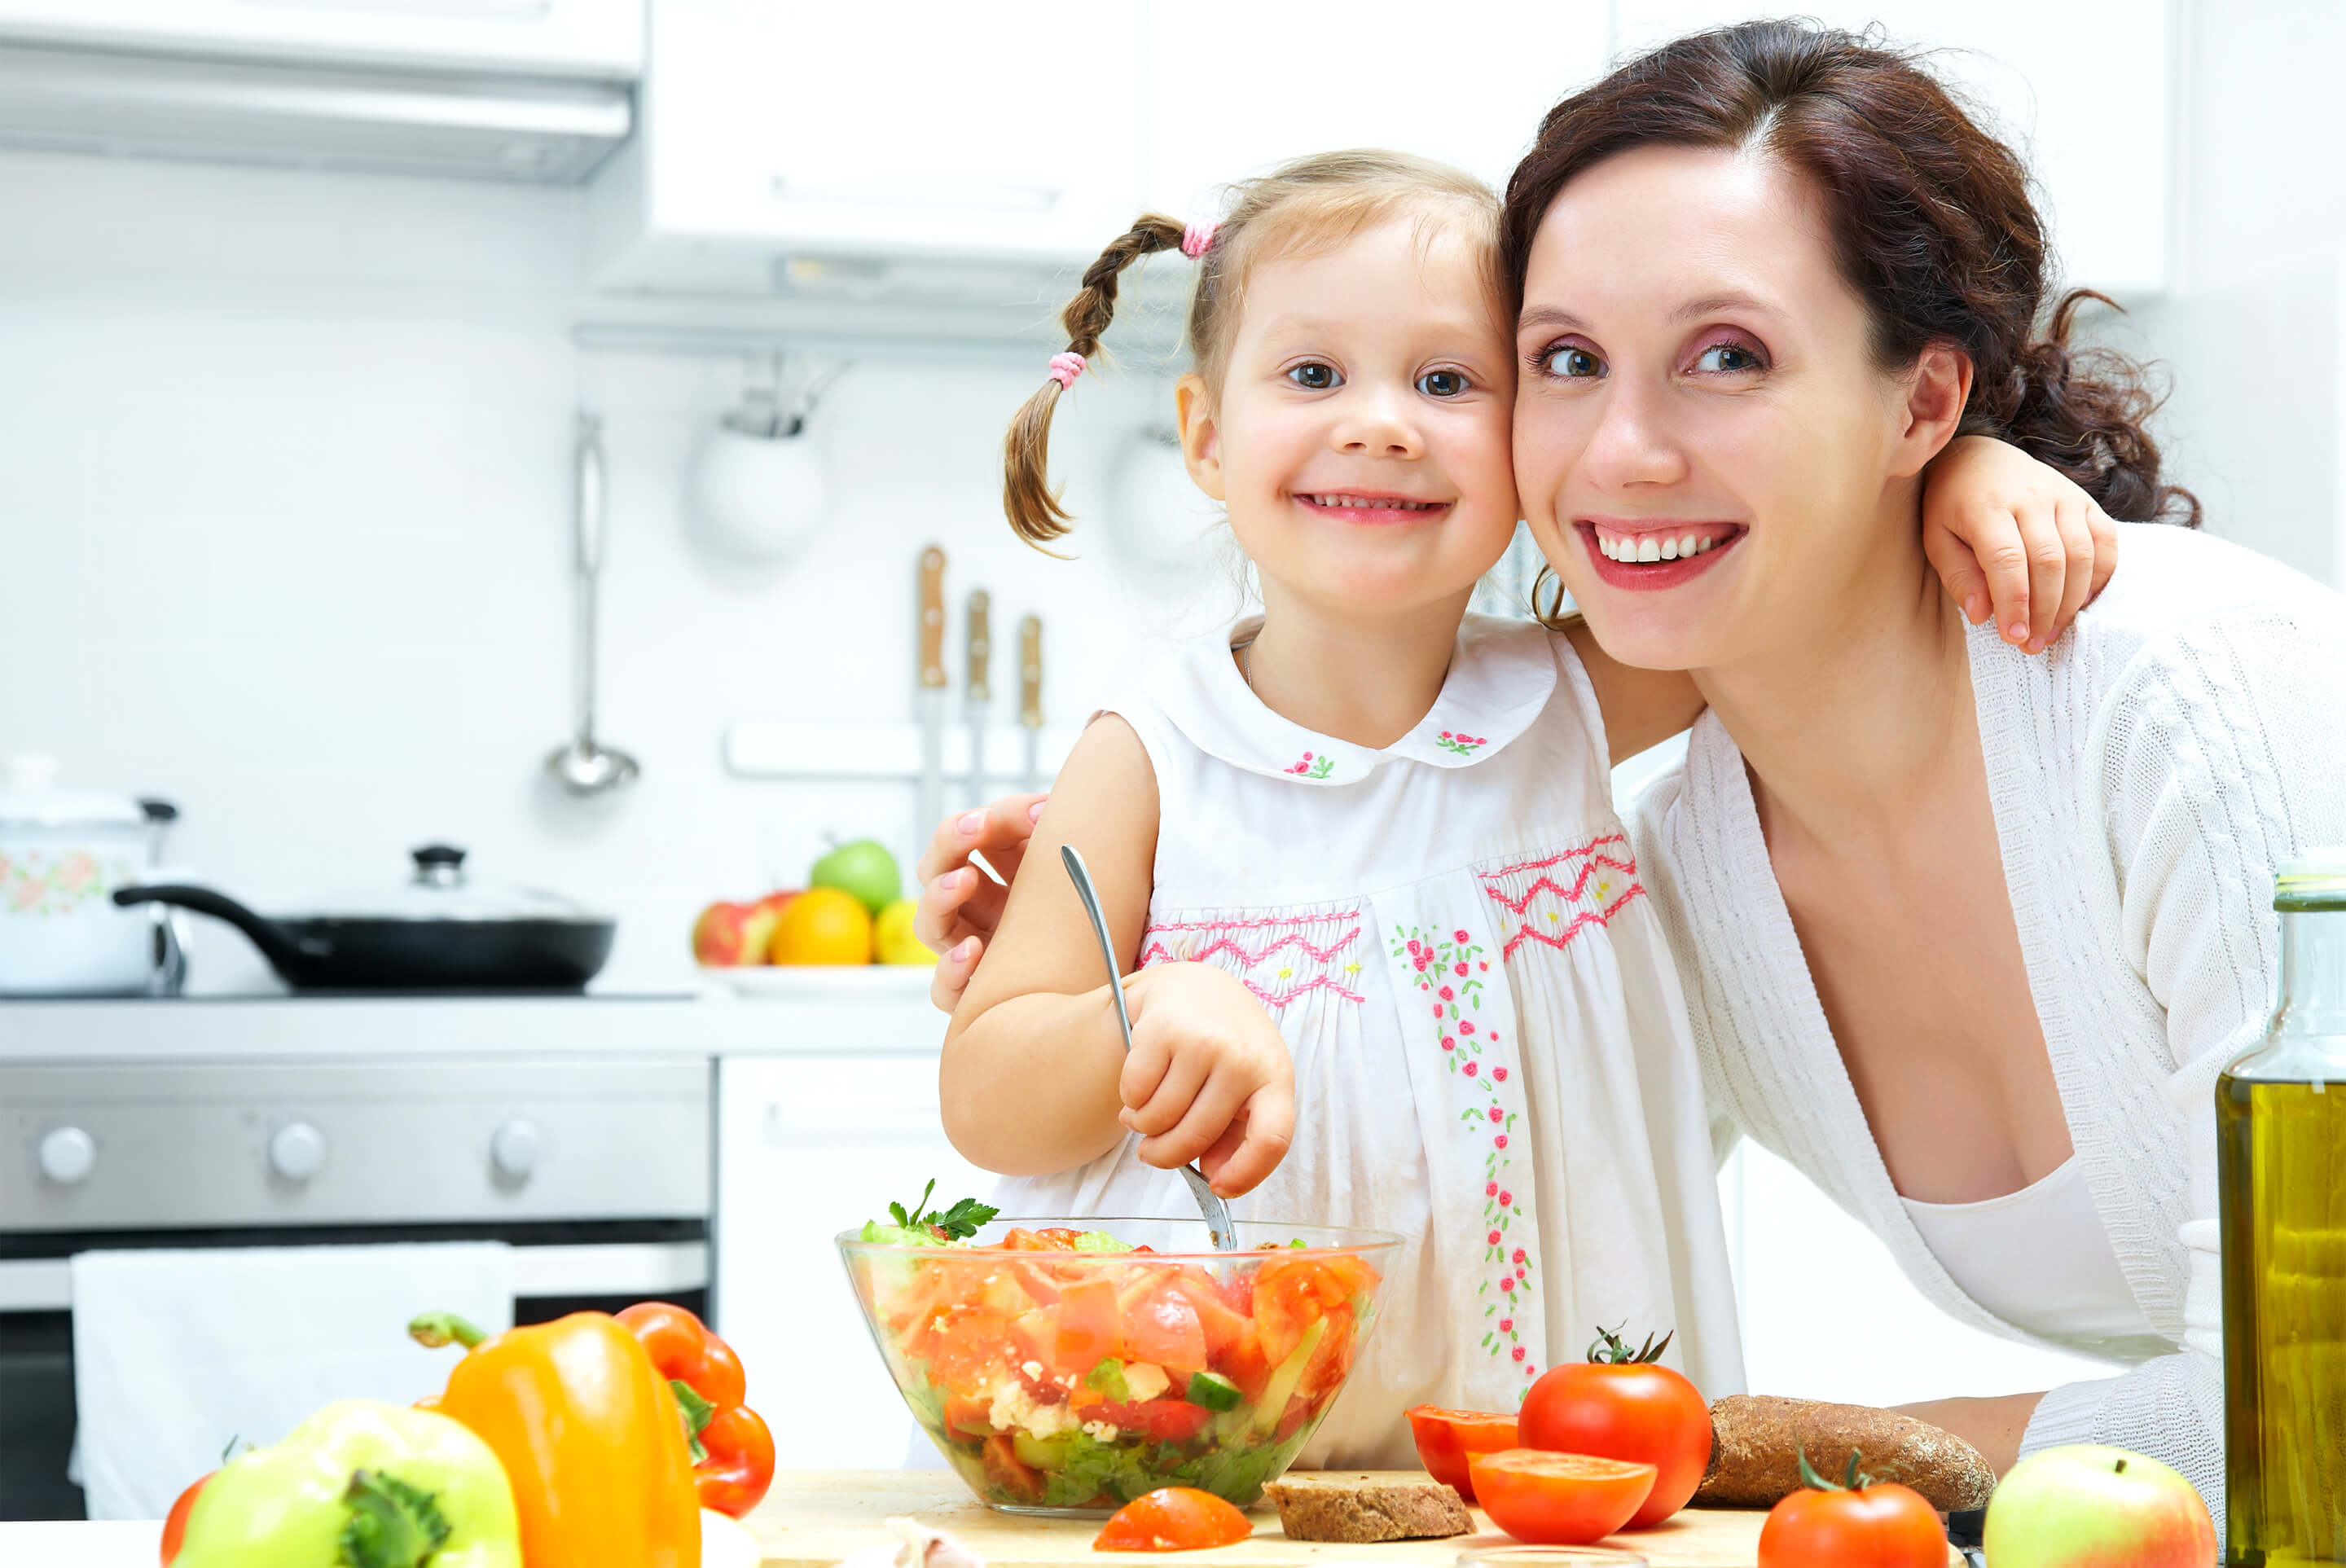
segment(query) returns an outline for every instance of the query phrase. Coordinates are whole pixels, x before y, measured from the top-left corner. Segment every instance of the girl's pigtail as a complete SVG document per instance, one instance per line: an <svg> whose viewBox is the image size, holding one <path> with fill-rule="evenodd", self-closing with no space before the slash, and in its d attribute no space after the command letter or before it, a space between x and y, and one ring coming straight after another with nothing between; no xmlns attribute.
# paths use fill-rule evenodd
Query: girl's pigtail
<svg viewBox="0 0 2346 1568"><path fill-rule="evenodd" d="M1048 433L1056 403L1088 360L1099 353L1099 341L1111 321L1122 270L1148 254L1183 248L1186 230L1181 222L1148 213L1105 249L1083 274L1081 287L1061 314L1070 340L1066 352L1054 357L1050 375L1014 418L1005 442L1004 510L1015 534L1039 547L1067 534L1072 518L1051 491L1048 481Z"/></svg>

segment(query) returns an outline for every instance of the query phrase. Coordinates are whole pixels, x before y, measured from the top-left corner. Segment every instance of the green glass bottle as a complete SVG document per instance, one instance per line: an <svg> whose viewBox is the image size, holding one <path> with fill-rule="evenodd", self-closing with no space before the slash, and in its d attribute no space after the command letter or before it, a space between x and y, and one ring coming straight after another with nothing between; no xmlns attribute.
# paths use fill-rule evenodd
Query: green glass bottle
<svg viewBox="0 0 2346 1568"><path fill-rule="evenodd" d="M2276 1568L2282 1564L2346 1564L2346 849L2285 862L2275 883L2283 955L2278 1004L2263 1041L2229 1064L2218 1080L2216 1105L2221 1226L2226 1406L2227 1568Z"/></svg>

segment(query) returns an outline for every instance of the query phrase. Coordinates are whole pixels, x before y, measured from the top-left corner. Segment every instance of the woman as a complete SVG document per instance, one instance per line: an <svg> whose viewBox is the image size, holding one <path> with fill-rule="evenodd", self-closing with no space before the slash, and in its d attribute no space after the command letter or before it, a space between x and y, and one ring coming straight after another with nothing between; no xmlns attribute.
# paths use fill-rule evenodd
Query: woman
<svg viewBox="0 0 2346 1568"><path fill-rule="evenodd" d="M2116 518L2147 521L2197 506L2161 482L2130 368L2068 352L2069 300L2037 340L2046 256L2022 166L1913 65L1838 32L1767 22L1678 40L1552 110L1508 189L1507 258L1521 296L1515 455L1523 504L1544 551L1587 618L1581 647L1599 685L1640 668L1688 670L1708 703L1685 763L1643 798L1635 828L1643 879L1672 934L1722 1145L1745 1133L1790 1159L1885 1241L1918 1286L1958 1319L2019 1339L2091 1349L2133 1365L2121 1376L2041 1391L1912 1406L2007 1468L2021 1452L2065 1441L2109 1441L2174 1463L2221 1514L2222 1448L2211 1100L2215 1072L2260 1030L2277 968L2269 890L2275 860L2346 831L2346 602L2275 565L2179 528L2126 529L2113 584L2042 660L1966 625L1931 579L1918 516L1920 471L1957 433L1997 433L2071 473ZM924 864L926 932L959 936L974 876L937 880L978 843L994 854L1024 836L1023 800L968 835L948 823ZM1640 563L1641 537L1696 531L1719 542L1689 561ZM965 943L939 981L950 992L973 954Z"/></svg>

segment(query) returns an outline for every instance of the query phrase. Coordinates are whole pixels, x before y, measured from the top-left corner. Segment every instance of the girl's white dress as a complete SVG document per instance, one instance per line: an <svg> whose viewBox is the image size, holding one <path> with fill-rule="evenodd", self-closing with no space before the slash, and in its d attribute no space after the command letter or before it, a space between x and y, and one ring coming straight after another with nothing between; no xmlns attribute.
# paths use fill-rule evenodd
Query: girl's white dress
<svg viewBox="0 0 2346 1568"><path fill-rule="evenodd" d="M1344 1391L1301 1458L1307 1468L1416 1468L1404 1411L1416 1403L1510 1411L1551 1361L1581 1358L1599 1327L1677 1333L1668 1356L1709 1399L1742 1390L1739 1347L1702 1090L1678 978L1609 793L1606 743L1593 689L1567 641L1532 623L1468 616L1438 700L1422 723L1390 748L1373 751L1306 730L1264 708L1238 672L1229 648L1253 635L1258 616L1189 647L1115 711L1138 732L1153 765L1161 803L1154 889L1140 963L1210 962L1239 977L1271 1012L1294 1058L1298 1115L1291 1152L1266 1183L1231 1206L1236 1218L1387 1229L1404 1241L1382 1295L1382 1319ZM1003 1184L1005 1213L1195 1217L1180 1178L1138 1162L1132 1139L1081 1169Z"/></svg>

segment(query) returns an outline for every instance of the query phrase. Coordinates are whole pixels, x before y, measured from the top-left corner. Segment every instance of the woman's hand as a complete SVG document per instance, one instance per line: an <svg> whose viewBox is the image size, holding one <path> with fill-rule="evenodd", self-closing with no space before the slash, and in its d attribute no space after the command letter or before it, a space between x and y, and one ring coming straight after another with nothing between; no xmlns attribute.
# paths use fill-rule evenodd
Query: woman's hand
<svg viewBox="0 0 2346 1568"><path fill-rule="evenodd" d="M1119 1084L1122 1125L1143 1136L1136 1152L1149 1166L1170 1170L1195 1160L1219 1194L1232 1198L1253 1188L1275 1169L1291 1143L1294 1123L1293 1071L1286 1043L1262 1005L1233 975L1208 964L1178 962L1144 969L1127 983L1125 993L1133 1028L1132 1044Z"/></svg>
<svg viewBox="0 0 2346 1568"><path fill-rule="evenodd" d="M1006 882L1014 877L1047 797L1040 795L1014 795L994 800L984 808L954 816L939 825L915 867L921 891L913 929L921 941L941 955L933 978L932 1001L943 1012L953 1013L1001 918L1007 891L969 863L972 851L981 851Z"/></svg>
<svg viewBox="0 0 2346 1568"><path fill-rule="evenodd" d="M2018 1461L2020 1446L2037 1405L2045 1396L2042 1391L1994 1397L1954 1398L1895 1406L1896 1412L1930 1423L1964 1440L1979 1451L2000 1480Z"/></svg>
<svg viewBox="0 0 2346 1568"><path fill-rule="evenodd" d="M2116 564L2116 527L2087 494L2065 475L2003 441L1972 435L1953 441L1927 471L1923 499L1924 550L1949 593L1974 626L1991 615L2006 641L2033 654L2050 645L2106 582Z"/></svg>

